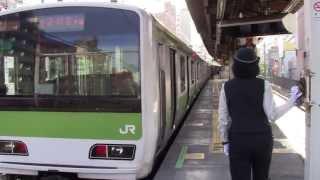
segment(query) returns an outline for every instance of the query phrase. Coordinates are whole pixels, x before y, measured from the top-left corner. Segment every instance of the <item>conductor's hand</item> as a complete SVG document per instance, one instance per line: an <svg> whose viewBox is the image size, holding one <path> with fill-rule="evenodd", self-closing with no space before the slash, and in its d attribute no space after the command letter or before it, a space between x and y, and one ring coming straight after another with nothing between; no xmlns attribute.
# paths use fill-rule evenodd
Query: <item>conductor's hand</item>
<svg viewBox="0 0 320 180"><path fill-rule="evenodd" d="M228 156L229 156L229 144L225 144L224 146L223 144L223 150L225 155Z"/></svg>
<svg viewBox="0 0 320 180"><path fill-rule="evenodd" d="M290 101L294 103L296 103L296 102L299 98L300 97L302 96L302 92L300 91L298 86L292 86L290 92Z"/></svg>

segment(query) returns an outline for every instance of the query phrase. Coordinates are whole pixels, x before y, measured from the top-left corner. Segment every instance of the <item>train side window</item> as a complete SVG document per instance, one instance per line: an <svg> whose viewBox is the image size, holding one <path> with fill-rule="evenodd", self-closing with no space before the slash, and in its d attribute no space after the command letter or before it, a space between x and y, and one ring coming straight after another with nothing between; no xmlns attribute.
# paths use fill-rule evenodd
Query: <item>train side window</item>
<svg viewBox="0 0 320 180"><path fill-rule="evenodd" d="M199 79L200 67L200 63L197 63L197 82Z"/></svg>
<svg viewBox="0 0 320 180"><path fill-rule="evenodd" d="M180 85L181 89L180 87L181 92L184 92L186 88L185 86L186 84L186 61L184 56L180 56L180 78L181 82Z"/></svg>
<svg viewBox="0 0 320 180"><path fill-rule="evenodd" d="M193 85L195 82L195 63L192 59L191 64L191 81Z"/></svg>

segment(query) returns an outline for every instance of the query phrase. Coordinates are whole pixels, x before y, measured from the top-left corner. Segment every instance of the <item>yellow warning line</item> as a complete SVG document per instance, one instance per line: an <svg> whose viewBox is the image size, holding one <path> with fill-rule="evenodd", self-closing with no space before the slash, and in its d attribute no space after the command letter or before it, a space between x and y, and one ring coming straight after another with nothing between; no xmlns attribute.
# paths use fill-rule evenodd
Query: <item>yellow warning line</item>
<svg viewBox="0 0 320 180"><path fill-rule="evenodd" d="M213 143L212 141L213 147L213 153L222 152L223 149L223 145L222 147L220 136L220 132L218 128L218 110L214 110L213 114L212 131L213 132L212 135L213 136L212 139Z"/></svg>
<svg viewBox="0 0 320 180"><path fill-rule="evenodd" d="M204 160L205 158L205 154L203 153L189 153L185 155L185 160Z"/></svg>
<svg viewBox="0 0 320 180"><path fill-rule="evenodd" d="M218 128L218 109L214 109L213 111L212 124L212 145L211 152L214 153L218 153L223 152L223 147L221 143L220 134L220 132ZM218 81L214 81L213 94L213 98L217 98L218 99L219 97L221 86L224 81L220 81L222 80Z"/></svg>

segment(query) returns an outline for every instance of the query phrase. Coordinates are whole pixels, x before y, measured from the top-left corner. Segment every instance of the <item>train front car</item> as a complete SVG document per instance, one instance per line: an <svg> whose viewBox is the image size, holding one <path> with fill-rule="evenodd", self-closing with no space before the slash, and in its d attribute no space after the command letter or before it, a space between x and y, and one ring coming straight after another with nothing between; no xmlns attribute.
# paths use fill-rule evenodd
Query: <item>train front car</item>
<svg viewBox="0 0 320 180"><path fill-rule="evenodd" d="M71 173L83 178L110 179L134 179L140 176L145 176L151 168L143 167L147 164L151 166L154 152L154 147L144 152L145 142L143 128L141 85L142 87L141 59L143 59L141 30L143 18L141 13L137 10L115 5L65 5L49 5L3 13L0 18L0 148L0 174L40 175L67 173ZM157 101L149 98L150 101Z"/></svg>

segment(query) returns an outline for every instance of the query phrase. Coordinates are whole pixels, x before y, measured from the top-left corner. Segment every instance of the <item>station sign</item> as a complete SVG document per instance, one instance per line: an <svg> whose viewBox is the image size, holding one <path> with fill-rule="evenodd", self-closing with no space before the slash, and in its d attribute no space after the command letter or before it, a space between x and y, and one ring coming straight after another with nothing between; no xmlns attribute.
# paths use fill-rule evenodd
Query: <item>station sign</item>
<svg viewBox="0 0 320 180"><path fill-rule="evenodd" d="M192 61L198 61L196 60L200 57L194 52L192 54L191 60L192 58Z"/></svg>
<svg viewBox="0 0 320 180"><path fill-rule="evenodd" d="M312 5L311 3L312 9L312 16L313 18L317 18L317 20L320 20L320 0L313 0Z"/></svg>

